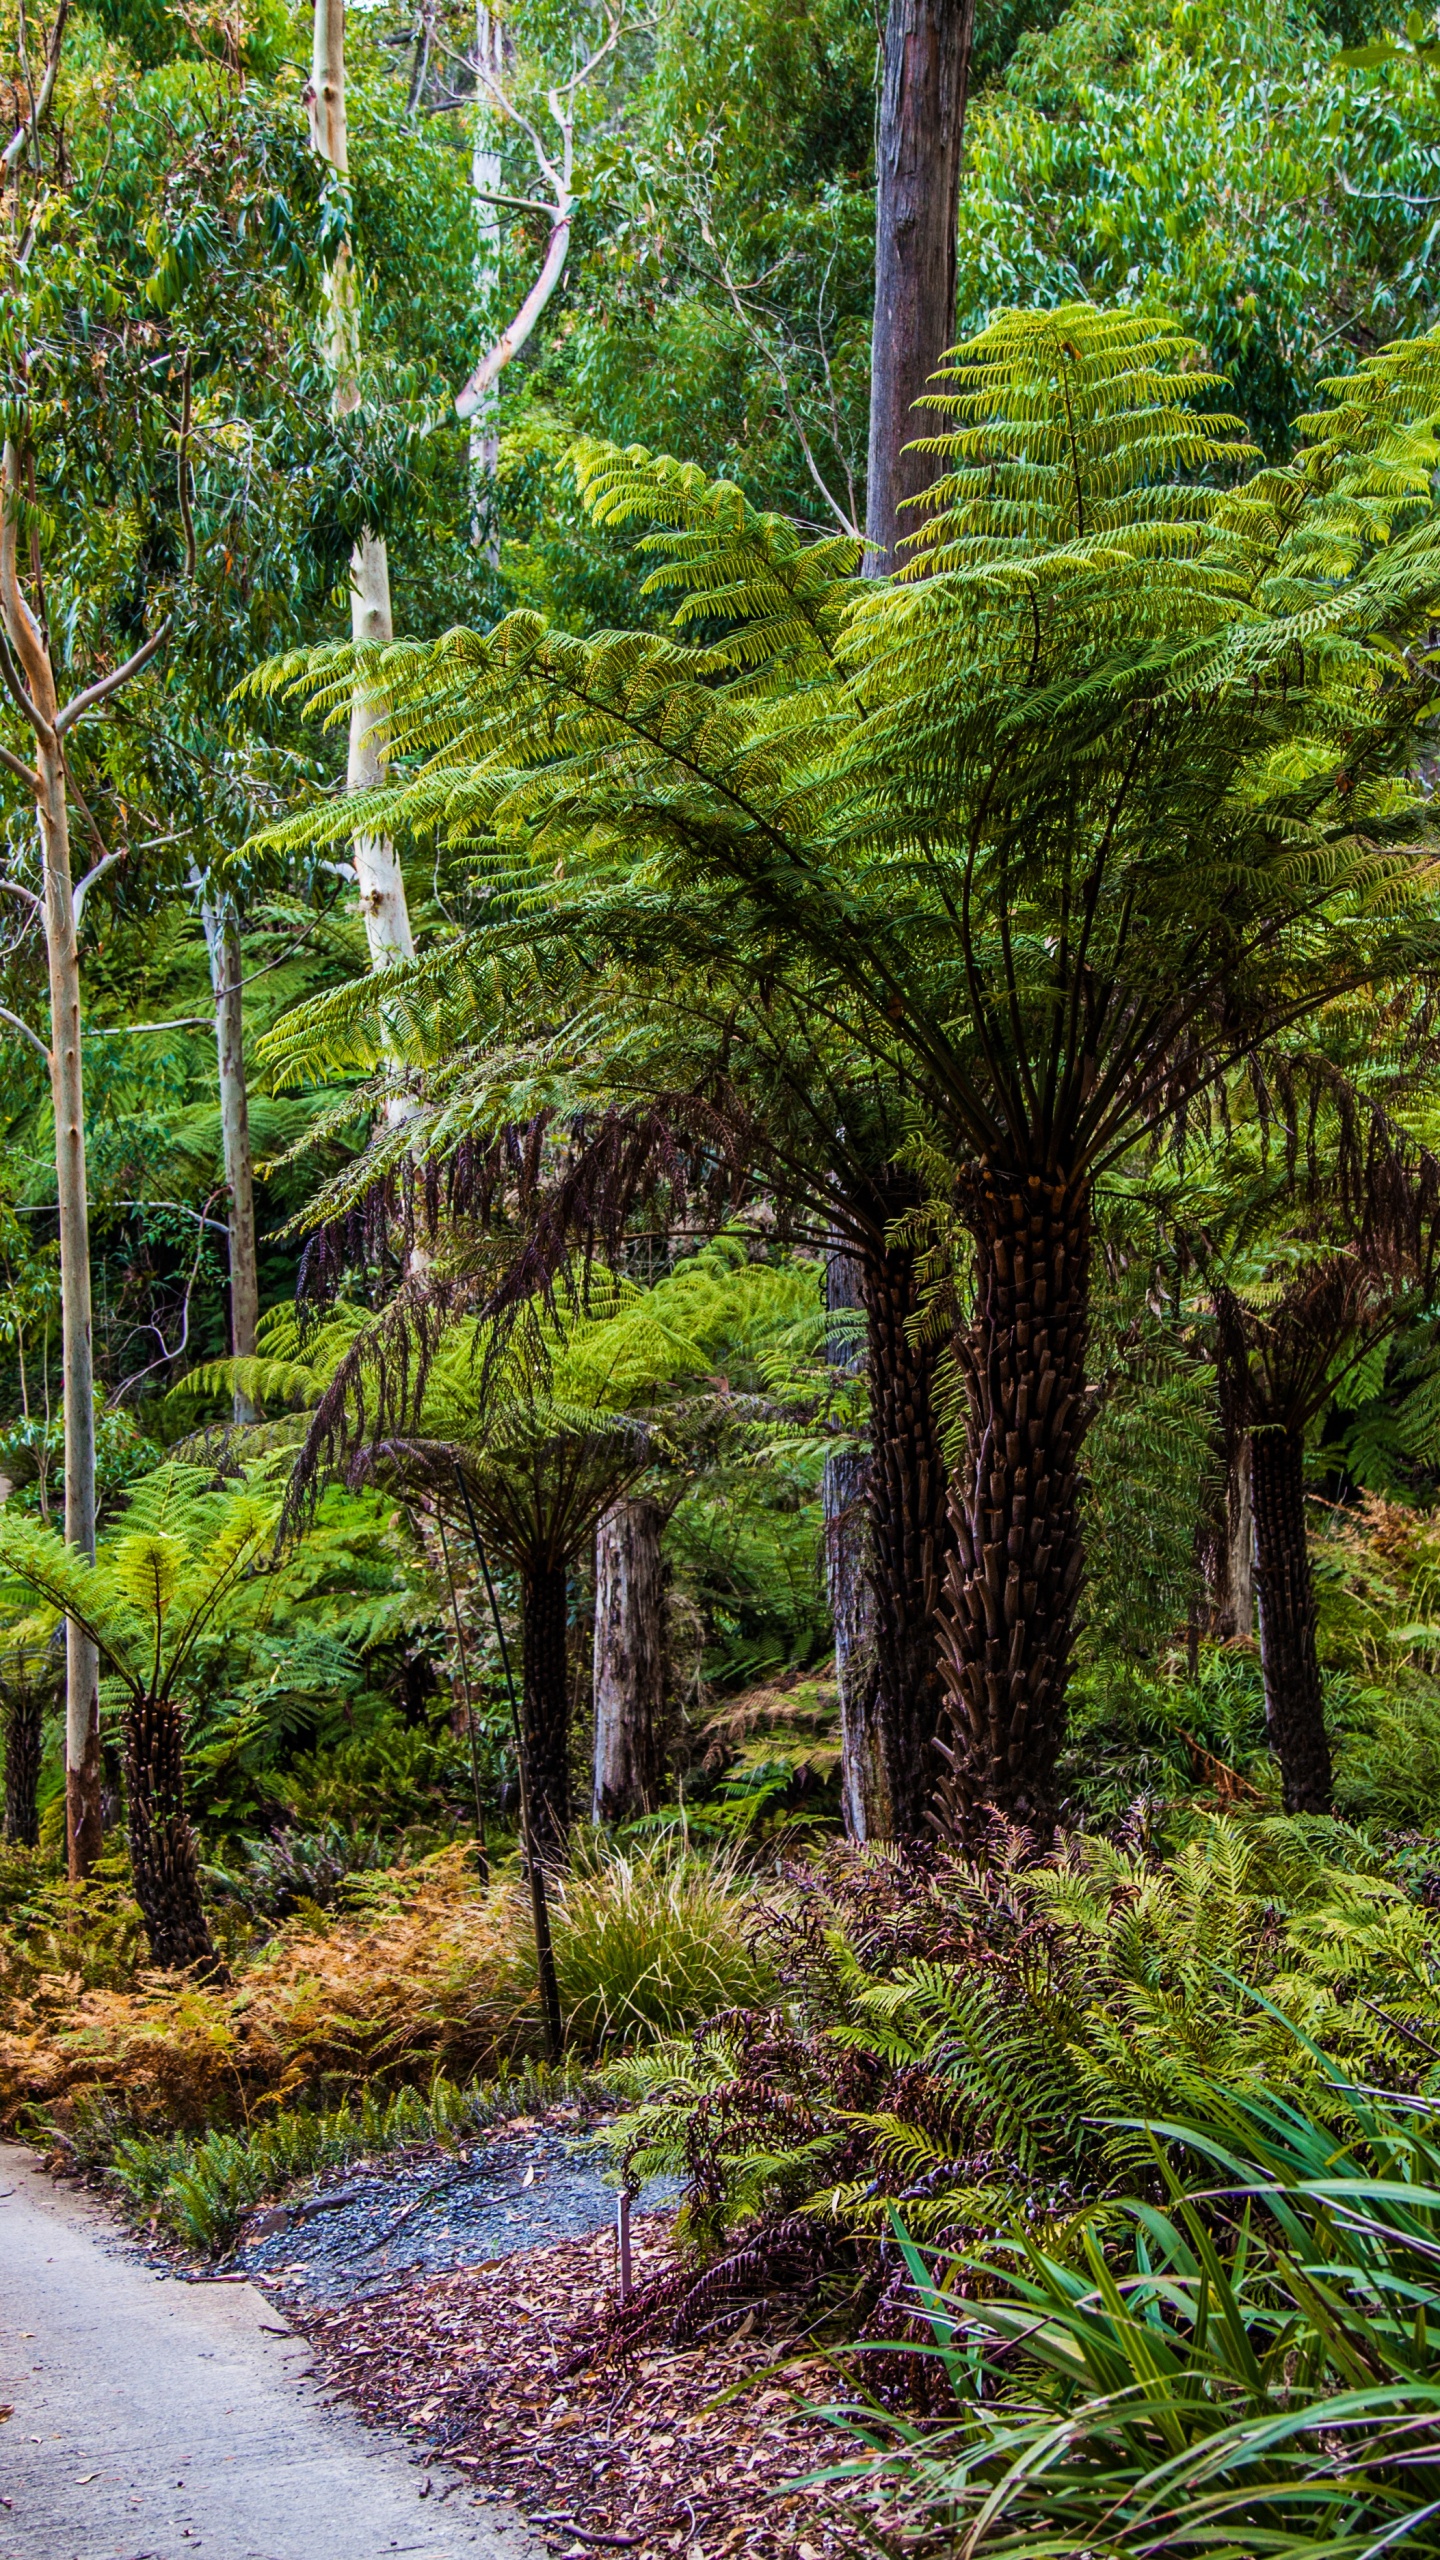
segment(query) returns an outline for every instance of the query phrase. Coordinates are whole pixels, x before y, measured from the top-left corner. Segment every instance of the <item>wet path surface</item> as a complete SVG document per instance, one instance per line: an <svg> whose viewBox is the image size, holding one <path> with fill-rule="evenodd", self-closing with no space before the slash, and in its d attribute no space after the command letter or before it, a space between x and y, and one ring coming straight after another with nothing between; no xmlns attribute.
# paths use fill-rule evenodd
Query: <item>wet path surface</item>
<svg viewBox="0 0 1440 2560"><path fill-rule="evenodd" d="M5 2144L0 2147L0 2544L1 2560L208 2560L388 2560L388 2554L434 2555L435 2560L536 2560L542 2548L508 2508L474 2498L458 2475L439 2492L396 2437L324 2406L306 2380L310 2353L251 2282L183 2282L145 2263L91 2198L54 2186L25 2151Z"/></svg>

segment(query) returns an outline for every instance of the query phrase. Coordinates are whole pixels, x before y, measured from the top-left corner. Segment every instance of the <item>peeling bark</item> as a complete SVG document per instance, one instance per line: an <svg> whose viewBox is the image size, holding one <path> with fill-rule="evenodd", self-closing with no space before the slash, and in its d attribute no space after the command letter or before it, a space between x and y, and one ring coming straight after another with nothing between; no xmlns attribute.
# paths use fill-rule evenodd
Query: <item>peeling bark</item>
<svg viewBox="0 0 1440 2560"><path fill-rule="evenodd" d="M935 457L904 450L935 423L913 408L954 339L958 202L965 110L974 22L974 0L890 0L883 41L884 70L877 147L876 242L866 532L877 549L866 557L866 574L886 575L898 565L897 543L915 522L902 503L930 486L938 468Z"/></svg>
<svg viewBox="0 0 1440 2560"><path fill-rule="evenodd" d="M662 1725L665 1691L664 1601L660 1506L651 1497L624 1496L600 1516L595 1541L596 1590L594 1644L594 1766L593 1819L598 1823L612 1823L655 1810L660 1798Z"/></svg>

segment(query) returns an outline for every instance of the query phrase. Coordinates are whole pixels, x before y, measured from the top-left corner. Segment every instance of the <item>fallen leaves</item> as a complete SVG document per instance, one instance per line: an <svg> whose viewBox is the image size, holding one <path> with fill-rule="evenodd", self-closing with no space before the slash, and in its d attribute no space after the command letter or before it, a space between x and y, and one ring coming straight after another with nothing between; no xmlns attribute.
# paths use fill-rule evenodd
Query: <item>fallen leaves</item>
<svg viewBox="0 0 1440 2560"><path fill-rule="evenodd" d="M854 2447L800 2405L830 2395L835 2380L822 2360L787 2365L779 2388L776 2342L752 2335L645 2354L626 2364L574 2369L576 2340L590 2334L598 2299L613 2281L614 2235L607 2232L525 2253L522 2296L514 2264L468 2268L388 2289L335 2311L314 2311L287 2295L287 2314L320 2354L326 2382L374 2421L408 2426L425 2437L430 2453L462 2468L477 2494L511 2498L567 2560L614 2550L645 2560L844 2560L861 2549L860 2512L844 2484L785 2485L844 2458ZM631 2235L637 2274L657 2272L669 2259L669 2220L637 2216Z"/></svg>

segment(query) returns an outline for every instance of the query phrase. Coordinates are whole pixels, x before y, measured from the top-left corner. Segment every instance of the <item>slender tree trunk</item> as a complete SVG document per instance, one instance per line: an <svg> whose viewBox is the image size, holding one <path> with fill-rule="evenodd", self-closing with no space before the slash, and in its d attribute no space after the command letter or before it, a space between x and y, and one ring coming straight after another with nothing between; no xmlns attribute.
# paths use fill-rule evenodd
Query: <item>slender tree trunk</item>
<svg viewBox="0 0 1440 2560"><path fill-rule="evenodd" d="M1251 1441L1248 1432L1234 1433L1227 1463L1226 1506L1225 1606L1219 1632L1226 1638L1253 1639L1255 1623L1254 1544Z"/></svg>
<svg viewBox="0 0 1440 2560"><path fill-rule="evenodd" d="M503 38L500 20L482 0L476 0L476 100L472 160L476 249L474 272L476 306L487 338L493 337L499 304L502 235L500 207L495 200L503 188L504 172L498 120L488 100L485 75L498 85L503 65ZM496 494L499 447L499 376L483 384L469 421L473 541L486 552L493 566L498 566L500 549Z"/></svg>
<svg viewBox="0 0 1440 2560"><path fill-rule="evenodd" d="M868 1536L869 1453L853 1452L826 1458L822 1480L827 1588L834 1629L836 1678L840 1713L842 1810L847 1834L856 1841L893 1838L895 1830L889 1788L875 1638L874 1583Z"/></svg>
<svg viewBox="0 0 1440 2560"><path fill-rule="evenodd" d="M948 1567L941 1633L951 1730L943 1809L962 1836L993 1812L1048 1837L1056 1816L1056 1763L1064 1732L1066 1681L1083 1560L1077 1461L1088 1417L1085 1380L1091 1248L1088 1188L1047 1177L1003 1174L986 1165L972 1173L964 1206L976 1248L973 1321L957 1345L966 1384L969 1425L963 1477L950 1487L956 1549Z"/></svg>
<svg viewBox="0 0 1440 2560"><path fill-rule="evenodd" d="M1331 1765L1315 1636L1317 1609L1305 1519L1303 1434L1279 1424L1255 1429L1251 1438L1251 1465L1260 1616L1260 1637L1269 1737L1281 1769L1285 1810L1290 1813L1327 1813L1332 1807Z"/></svg>
<svg viewBox="0 0 1440 2560"><path fill-rule="evenodd" d="M651 1497L624 1496L607 1510L597 1523L595 1553L596 1587L594 1646L594 1770L593 1819L610 1824L656 1809L660 1798L662 1725L665 1689L664 1604L660 1506Z"/></svg>
<svg viewBox="0 0 1440 2560"><path fill-rule="evenodd" d="M242 958L239 931L233 916L205 902L202 917L209 952L215 1000L215 1018L224 1169L228 1209L231 1335L231 1353L235 1359L254 1358L258 1312L258 1282L252 1165L243 1043ZM242 1425L256 1420L255 1403L237 1387L233 1402L234 1421Z"/></svg>
<svg viewBox="0 0 1440 2560"><path fill-rule="evenodd" d="M866 559L867 574L886 575L898 565L897 542L917 521L901 503L927 488L937 473L934 457L903 450L936 423L913 409L954 338L957 222L962 143L974 19L974 0L889 0L884 37L884 70L877 142L876 247L866 531L878 549Z"/></svg>
<svg viewBox="0 0 1440 2560"><path fill-rule="evenodd" d="M527 1762L531 1824L537 1852L547 1864L562 1861L566 1855L570 1814L569 1740L570 1705L567 1655L568 1581L565 1563L539 1557L522 1567L522 1730Z"/></svg>
<svg viewBox="0 0 1440 2560"><path fill-rule="evenodd" d="M348 142L344 58L345 0L314 0L312 74L306 93L312 148L341 187L348 186ZM351 844L372 970L381 971L413 956L414 947L402 874L389 838L359 833ZM352 244L346 234L325 274L326 346L336 416L346 416L360 405L358 308ZM382 535L368 528L355 544L351 561L351 638L357 646L387 646L393 637L387 549ZM352 703L346 788L352 794L377 788L386 779L383 728L389 705L383 693L357 681ZM404 1117L404 1102L391 1106L392 1117Z"/></svg>
<svg viewBox="0 0 1440 2560"><path fill-rule="evenodd" d="M847 1834L858 1841L894 1837L875 1638L874 1574L868 1539L869 1449L827 1457L822 1482L827 1589L834 1628L836 1676L840 1712L842 1805ZM827 1311L833 1315L863 1306L859 1257L841 1246L832 1246L826 1261ZM828 1348L832 1368L854 1369L862 1356L858 1345L834 1328Z"/></svg>
<svg viewBox="0 0 1440 2560"><path fill-rule="evenodd" d="M63 1399L65 1439L65 1533L68 1543L94 1561L96 1529L95 1422L86 1150L83 1093L81 993L63 750L53 733L37 737L37 799L44 877L44 912L51 1022L50 1058L60 1249ZM92 1640L71 1622L67 1624L66 1778L68 1869L73 1881L88 1876L103 1844L102 1771L99 1728L98 1659ZM48 649L10 574L4 577L7 622L37 708L48 725L59 713ZM19 476L9 457L6 476L13 489Z"/></svg>
<svg viewBox="0 0 1440 2560"><path fill-rule="evenodd" d="M34 1848L39 1840L38 1791L41 1766L45 1691L20 1664L0 1679L0 1700L3 1704L4 1770L3 1837L7 1843Z"/></svg>
<svg viewBox="0 0 1440 2560"><path fill-rule="evenodd" d="M125 1770L132 1885L144 1920L155 1965L173 1968L201 1964L213 1972L217 1963L201 1899L196 1847L185 1806L182 1763L183 1711L176 1701L149 1701L128 1711L125 1720Z"/></svg>

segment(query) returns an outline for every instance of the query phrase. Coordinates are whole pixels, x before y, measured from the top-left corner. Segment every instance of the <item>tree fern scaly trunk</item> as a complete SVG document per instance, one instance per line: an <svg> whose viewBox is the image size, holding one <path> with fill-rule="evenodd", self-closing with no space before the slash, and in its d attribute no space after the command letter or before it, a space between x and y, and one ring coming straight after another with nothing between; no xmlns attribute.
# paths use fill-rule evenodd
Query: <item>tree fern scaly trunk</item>
<svg viewBox="0 0 1440 2560"><path fill-rule="evenodd" d="M183 1773L183 1710L177 1701L161 1699L130 1707L125 1720L125 1779L133 1888L145 1923L154 1963L165 1968L198 1965L216 1971L216 1958L201 1899L196 1847L185 1804Z"/></svg>
<svg viewBox="0 0 1440 2560"><path fill-rule="evenodd" d="M541 1555L522 1567L522 1732L527 1764L531 1828L537 1852L546 1863L562 1860L566 1855L570 1810L569 1747L570 1704L567 1655L568 1579L565 1562Z"/></svg>
<svg viewBox="0 0 1440 2560"><path fill-rule="evenodd" d="M969 1178L965 1214L975 1245L974 1313L957 1346L966 1383L970 1425L962 1479L952 1479L950 1501L956 1547L947 1572L940 1633L949 1711L949 1771L941 1794L947 1819L962 1835L993 1811L1046 1837L1056 1815L1055 1763L1063 1736L1066 1679L1083 1561L1078 1460L1085 1427L1091 1240L1088 1185L981 1166Z"/></svg>
<svg viewBox="0 0 1440 2560"><path fill-rule="evenodd" d="M876 1676L874 1756L881 1800L864 1836L906 1838L922 1833L941 1772L934 1746L944 1695L937 1636L937 1618L944 1575L955 1539L947 1515L945 1469L931 1395L935 1349L912 1338L920 1291L911 1247L877 1240L868 1244L859 1259L870 1379L871 1444L867 1490L867 1540L873 1583L872 1625Z"/></svg>
<svg viewBox="0 0 1440 2560"><path fill-rule="evenodd" d="M1262 1659L1271 1745L1281 1763L1286 1813L1327 1813L1332 1805L1331 1765L1316 1644L1316 1599L1306 1531L1303 1435L1298 1430L1279 1425L1252 1431L1251 1463Z"/></svg>

